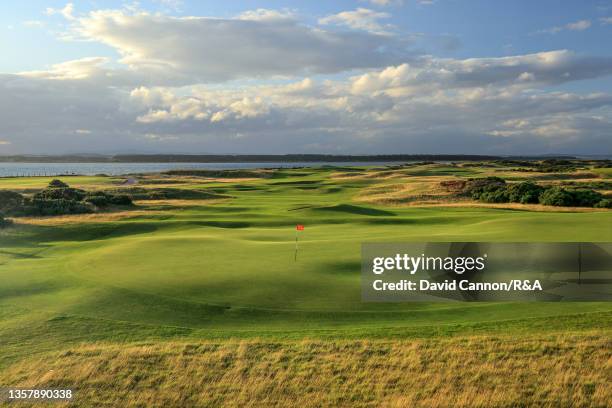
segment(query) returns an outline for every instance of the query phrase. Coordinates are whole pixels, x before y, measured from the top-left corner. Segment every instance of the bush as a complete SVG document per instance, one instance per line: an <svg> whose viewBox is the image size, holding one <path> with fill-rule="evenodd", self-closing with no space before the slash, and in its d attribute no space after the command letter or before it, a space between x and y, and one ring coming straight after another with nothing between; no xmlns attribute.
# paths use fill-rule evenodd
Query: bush
<svg viewBox="0 0 612 408"><path fill-rule="evenodd" d="M87 192L83 190L72 188L58 180L53 180L47 188L35 194L30 198L15 192L7 191L0 191L0 214L43 216L92 213L98 208L102 208L111 205L131 205L132 201L130 197L124 194L114 194L101 191Z"/></svg>
<svg viewBox="0 0 612 408"><path fill-rule="evenodd" d="M560 187L552 187L547 189L541 194L539 198L539 202L544 205L559 206L573 206L573 196L566 190Z"/></svg>
<svg viewBox="0 0 612 408"><path fill-rule="evenodd" d="M498 177L488 177L484 178L474 179L469 179L465 186L464 193L470 196L474 199L479 200L483 194L488 193L486 197L491 197L497 195L496 191L505 188L506 184L504 180Z"/></svg>
<svg viewBox="0 0 612 408"><path fill-rule="evenodd" d="M70 187L65 183L58 179L54 179L49 183L48 188L66 188Z"/></svg>
<svg viewBox="0 0 612 408"><path fill-rule="evenodd" d="M94 192L92 193L88 193L84 199L83 201L90 203L96 206L97 207L106 207L111 204L111 197L107 194L103 192Z"/></svg>
<svg viewBox="0 0 612 408"><path fill-rule="evenodd" d="M89 202L97 207L106 207L110 205L118 205L125 206L132 205L132 199L128 195L122 194L111 194L101 191L96 192L88 193L84 200L85 202Z"/></svg>
<svg viewBox="0 0 612 408"><path fill-rule="evenodd" d="M501 188L490 189L484 192L479 196L479 200L488 203L506 203L510 201L509 197L509 193L506 188L500 187Z"/></svg>
<svg viewBox="0 0 612 408"><path fill-rule="evenodd" d="M612 208L612 200L610 199L603 199L594 205L595 208Z"/></svg>
<svg viewBox="0 0 612 408"><path fill-rule="evenodd" d="M29 207L29 211L34 215L48 216L55 215L77 214L92 213L94 209L90 204L73 200L59 199L47 199L35 198Z"/></svg>
<svg viewBox="0 0 612 408"><path fill-rule="evenodd" d="M129 196L124 194L119 194L121 195L112 195L110 199L111 203L114 205L116 205L129 206L133 204L132 200Z"/></svg>
<svg viewBox="0 0 612 408"><path fill-rule="evenodd" d="M466 182L458 181L442 182L441 185L451 191L461 190L461 195L468 195L477 200L488 203L501 203L514 202L523 204L538 203L554 206L569 206L611 208L611 201L598 192L592 189L579 189L567 190L559 186L551 187L544 187L529 181L509 185L502 179L498 177L487 177L476 179L470 179ZM566 165L566 161L550 161L554 164Z"/></svg>
<svg viewBox="0 0 612 408"><path fill-rule="evenodd" d="M84 199L86 195L85 191L72 188L68 187L55 187L53 188L48 188L39 192L34 195L34 199L47 200L59 200L80 201Z"/></svg>
<svg viewBox="0 0 612 408"><path fill-rule="evenodd" d="M0 215L0 229L3 228L10 226L12 223L12 221L3 217L4 216Z"/></svg>
<svg viewBox="0 0 612 408"><path fill-rule="evenodd" d="M593 190L583 189L585 190L574 190L569 192L572 194L574 203L575 206L586 207L592 207L599 203L604 198L602 194Z"/></svg>
<svg viewBox="0 0 612 408"><path fill-rule="evenodd" d="M605 201L603 195L593 190L566 190L560 187L553 187L546 190L540 197L540 203L545 205L564 206L593 207L597 205L602 201Z"/></svg>
<svg viewBox="0 0 612 408"><path fill-rule="evenodd" d="M16 192L10 191L0 190L0 213L9 214L14 214L19 213L23 205L24 197L20 194Z"/></svg>
<svg viewBox="0 0 612 408"><path fill-rule="evenodd" d="M515 184L508 187L508 197L510 202L514 202L524 204L531 204L539 202L539 197L544 190L544 188L532 182L523 182L521 183Z"/></svg>

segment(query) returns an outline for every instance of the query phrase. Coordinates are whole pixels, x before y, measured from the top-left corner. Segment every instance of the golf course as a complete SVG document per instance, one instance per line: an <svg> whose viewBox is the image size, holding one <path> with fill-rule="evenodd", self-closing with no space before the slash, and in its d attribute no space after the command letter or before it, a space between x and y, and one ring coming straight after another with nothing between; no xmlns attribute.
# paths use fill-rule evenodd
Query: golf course
<svg viewBox="0 0 612 408"><path fill-rule="evenodd" d="M538 203L486 202L462 195L448 187L472 179L498 177L509 185L527 181L545 187L590 188L606 199L612 196L612 169L584 162L554 172L513 163L464 163L458 162L359 167L323 167L206 172L190 171L114 176L17 177L0 179L0 189L29 196L45 189L54 178L76 189L127 194L134 203L81 214L6 216L12 223L0 231L0 387L67 388L74 390L73 402L51 402L49 406L269 406L291 404L305 406L518 406L604 406L611 399L612 361L612 304L607 302L521 302L364 303L360 289L361 243L368 242L494 241L498 242L612 242L612 210L605 208L555 206ZM41 406L25 401L18 406Z"/></svg>

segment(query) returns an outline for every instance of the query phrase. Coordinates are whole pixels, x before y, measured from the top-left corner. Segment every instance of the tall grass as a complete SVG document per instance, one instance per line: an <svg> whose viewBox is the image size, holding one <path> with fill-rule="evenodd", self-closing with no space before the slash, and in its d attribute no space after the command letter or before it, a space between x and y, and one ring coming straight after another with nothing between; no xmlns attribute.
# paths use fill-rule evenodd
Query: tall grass
<svg viewBox="0 0 612 408"><path fill-rule="evenodd" d="M267 406L290 406L399 407L416 406L439 407L515 407L519 406L568 407L608 407L612 397L610 383L612 372L611 342L609 332L592 331L575 334L543 335L515 338L508 336L465 337L406 341L341 341L304 340L279 342L258 340L154 343L134 345L87 345L20 361L0 373L0 383L11 386L74 389L76 398L72 405L82 407L120 406L124 407Z"/></svg>

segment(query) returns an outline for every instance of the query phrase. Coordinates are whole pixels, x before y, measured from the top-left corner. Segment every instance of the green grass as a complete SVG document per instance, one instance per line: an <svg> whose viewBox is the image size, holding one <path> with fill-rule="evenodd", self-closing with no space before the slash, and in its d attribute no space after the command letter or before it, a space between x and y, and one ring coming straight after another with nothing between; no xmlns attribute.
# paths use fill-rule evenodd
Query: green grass
<svg viewBox="0 0 612 408"><path fill-rule="evenodd" d="M86 343L121 343L240 338L277 340L322 339L429 339L460 336L495 335L533 336L543 334L597 330L610 333L612 305L608 303L409 303L387 304L362 303L360 297L360 247L362 242L441 241L611 241L610 212L520 211L515 209L440 207L398 207L364 204L354 200L365 188L389 182L368 176L368 171L361 168L361 177L338 179L334 169L283 170L271 178L230 182L175 183L176 188L199 189L231 197L209 203L198 201L176 205L150 205L151 211L126 219L67 223L54 225L16 225L0 233L0 369L34 354L44 354ZM411 177L455 175L468 178L485 170L427 166L405 170L402 178L391 179L394 184L409 183ZM65 180L84 189L118 184L116 178L80 177ZM0 179L0 188L42 188L48 179ZM299 236L299 259L294 262L295 224L307 227Z"/></svg>
<svg viewBox="0 0 612 408"><path fill-rule="evenodd" d="M0 178L0 189L26 190L31 189L41 189L47 186L51 180L59 178L70 184L71 186L75 187L101 185L110 185L118 182L118 179L112 177L90 176L74 176L48 177L42 176L40 177L8 177Z"/></svg>

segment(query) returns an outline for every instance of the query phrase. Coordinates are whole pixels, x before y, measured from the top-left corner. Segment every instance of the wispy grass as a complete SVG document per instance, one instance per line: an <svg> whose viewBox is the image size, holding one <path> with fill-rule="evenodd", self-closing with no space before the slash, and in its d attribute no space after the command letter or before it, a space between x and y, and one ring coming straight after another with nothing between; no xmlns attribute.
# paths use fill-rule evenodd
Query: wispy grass
<svg viewBox="0 0 612 408"><path fill-rule="evenodd" d="M131 345L92 345L70 348L17 363L0 373L0 382L18 387L73 388L76 396L75 407L118 406L126 407L265 406L289 406L312 407L330 406L353 407L387 406L392 407L420 406L433 407L515 407L520 406L567 407L607 406L612 396L609 384L612 366L610 337L603 332L594 331L577 334L565 334L516 338L508 335L497 337L468 337L405 341L311 341L265 341L259 340L150 343Z"/></svg>

